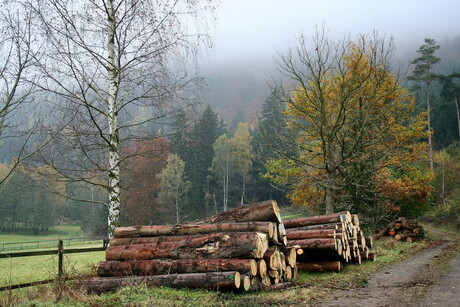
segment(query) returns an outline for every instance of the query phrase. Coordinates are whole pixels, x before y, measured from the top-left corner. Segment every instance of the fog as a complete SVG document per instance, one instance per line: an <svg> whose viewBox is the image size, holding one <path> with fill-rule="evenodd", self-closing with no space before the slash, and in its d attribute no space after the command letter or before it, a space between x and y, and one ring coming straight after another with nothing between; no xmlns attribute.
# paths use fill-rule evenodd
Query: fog
<svg viewBox="0 0 460 307"><path fill-rule="evenodd" d="M340 39L347 35L353 37L358 34L371 34L374 30L380 35L394 38L397 54L400 59L407 62L416 55L416 51L426 37L433 38L441 45L441 52L444 45L460 37L460 0L390 0L380 1L358 0L268 0L222 0L216 12L216 29L214 33L215 46L203 62L203 71L208 80L209 86L204 103L214 105L219 112L231 112L226 116L229 122L235 107L250 107L246 113L253 113L256 106L261 104L269 90L266 82L275 71L274 58L297 44L297 37L301 31L308 37L314 35L315 27L323 25L332 39ZM246 80L250 80L255 92L245 98L243 91L247 92ZM444 50L444 55L458 60L459 55L446 55ZM216 92L213 86L219 84L220 92ZM247 121L255 114L246 114ZM216 101L217 97L221 97L220 101Z"/></svg>

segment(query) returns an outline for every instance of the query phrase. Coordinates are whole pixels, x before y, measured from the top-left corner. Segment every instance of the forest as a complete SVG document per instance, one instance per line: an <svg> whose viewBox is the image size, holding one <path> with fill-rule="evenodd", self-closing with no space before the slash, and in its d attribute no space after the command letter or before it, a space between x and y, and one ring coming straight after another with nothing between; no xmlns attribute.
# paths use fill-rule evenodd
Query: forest
<svg viewBox="0 0 460 307"><path fill-rule="evenodd" d="M369 227L377 227L398 216L413 217L428 215L434 220L460 224L460 114L458 97L460 93L460 57L441 57L455 50L455 41L447 46L438 45L436 38L428 38L415 48L416 56L407 60L408 72L398 62L392 40L375 34L335 40L319 29L312 39L301 35L296 47L277 56L281 78L266 87L267 96L259 101L251 90L260 91L260 87L250 79L238 80L246 85L237 93L229 93L225 83L210 87L205 100L200 94L201 79L191 72L190 60L210 38L202 34L199 15L212 9L207 1L200 1L183 8L165 6L159 13L149 2L115 7L93 3L87 7L73 7L79 14L66 9L73 1L47 1L45 5L33 0L3 5L1 16L0 102L0 232L45 232L58 223L80 224L86 234L107 235L118 225L147 225L179 223L213 215L244 204L273 199L283 206L302 208L312 214L349 210L359 214ZM198 21L190 30L180 19L183 14Z"/></svg>

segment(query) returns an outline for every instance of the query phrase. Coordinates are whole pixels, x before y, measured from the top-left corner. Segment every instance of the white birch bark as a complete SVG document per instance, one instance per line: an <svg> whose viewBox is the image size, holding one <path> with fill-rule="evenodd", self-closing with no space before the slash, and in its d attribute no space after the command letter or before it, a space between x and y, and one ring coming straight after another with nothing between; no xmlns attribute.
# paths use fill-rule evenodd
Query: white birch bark
<svg viewBox="0 0 460 307"><path fill-rule="evenodd" d="M115 28L116 12L113 5L113 0L109 0L108 3L107 15L108 39L107 47L108 49L108 61L107 70L109 83L108 100L107 98L108 110L109 138L110 142L109 147L109 179L108 185L109 199L109 208L108 220L109 236L111 237L115 228L119 225L120 205L120 143L119 136L118 113L117 99L119 82L119 75L116 67L115 50Z"/></svg>

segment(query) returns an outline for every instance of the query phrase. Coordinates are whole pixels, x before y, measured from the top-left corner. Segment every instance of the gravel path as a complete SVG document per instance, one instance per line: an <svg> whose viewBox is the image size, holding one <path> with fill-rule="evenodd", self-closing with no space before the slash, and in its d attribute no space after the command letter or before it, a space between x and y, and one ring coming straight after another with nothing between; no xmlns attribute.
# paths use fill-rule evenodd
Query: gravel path
<svg viewBox="0 0 460 307"><path fill-rule="evenodd" d="M420 305L425 307L426 306L439 306L443 307L450 306L460 306L460 253L452 262L450 272L444 277L440 280L435 283L428 292L424 299Z"/></svg>
<svg viewBox="0 0 460 307"><path fill-rule="evenodd" d="M380 272L375 274L369 279L367 287L354 289L337 291L333 293L331 298L322 302L319 306L370 306L374 307L383 306L460 306L460 289L459 276L460 278L459 256L455 259L451 273L444 277L428 290L427 287L431 287L436 277L436 270L431 263L443 253L443 248L447 247L450 243L445 243L434 248L423 251L417 254L401 263L389 267ZM426 297L421 303L421 297Z"/></svg>

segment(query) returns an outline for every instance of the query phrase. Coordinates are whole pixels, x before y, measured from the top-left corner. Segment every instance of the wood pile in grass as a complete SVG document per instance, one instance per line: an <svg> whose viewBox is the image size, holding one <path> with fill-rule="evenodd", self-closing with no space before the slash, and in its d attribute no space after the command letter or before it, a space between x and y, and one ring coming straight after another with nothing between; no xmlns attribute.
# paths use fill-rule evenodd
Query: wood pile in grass
<svg viewBox="0 0 460 307"><path fill-rule="evenodd" d="M372 238L377 239L383 236L390 236L399 241L404 240L411 243L417 240L423 239L425 234L422 226L416 221L412 219L408 219L401 217L390 223Z"/></svg>
<svg viewBox="0 0 460 307"><path fill-rule="evenodd" d="M295 277L297 273L296 259L301 250L296 246L288 247L286 233L277 203L272 200L236 208L190 224L146 226L117 227L106 251L106 261L101 262L97 271L99 276L89 281L86 287L89 292L103 292L116 289L124 285L144 283L151 286L164 286L247 291L256 285L269 286Z"/></svg>
<svg viewBox="0 0 460 307"><path fill-rule="evenodd" d="M373 246L372 237L366 236L360 228L358 215L351 215L349 211L345 211L331 214L300 218L284 221L284 225L286 229L286 235L290 245L298 246L303 253L297 256L298 265L298 270L309 271L340 271L344 264L351 263L359 264L364 260L368 260L375 261L375 253L370 251Z"/></svg>

